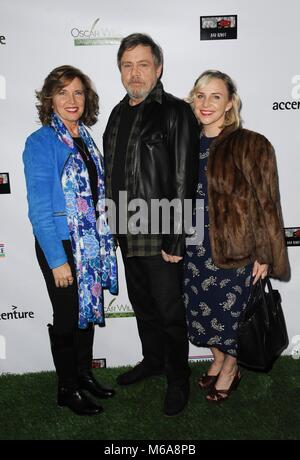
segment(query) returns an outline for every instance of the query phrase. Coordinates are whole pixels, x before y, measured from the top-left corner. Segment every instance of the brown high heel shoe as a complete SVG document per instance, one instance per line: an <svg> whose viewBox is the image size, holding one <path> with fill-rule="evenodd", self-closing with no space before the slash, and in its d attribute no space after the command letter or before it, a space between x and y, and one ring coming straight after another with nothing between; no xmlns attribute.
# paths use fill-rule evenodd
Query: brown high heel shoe
<svg viewBox="0 0 300 460"><path fill-rule="evenodd" d="M208 375L207 373L204 373L197 381L198 386L203 390L206 391L211 390L215 384L219 376L219 374L215 376Z"/></svg>
<svg viewBox="0 0 300 460"><path fill-rule="evenodd" d="M238 369L230 386L227 390L217 390L214 386L211 390L206 396L206 400L213 403L221 403L227 400L232 392L236 390L240 382L242 377L241 376L239 369Z"/></svg>

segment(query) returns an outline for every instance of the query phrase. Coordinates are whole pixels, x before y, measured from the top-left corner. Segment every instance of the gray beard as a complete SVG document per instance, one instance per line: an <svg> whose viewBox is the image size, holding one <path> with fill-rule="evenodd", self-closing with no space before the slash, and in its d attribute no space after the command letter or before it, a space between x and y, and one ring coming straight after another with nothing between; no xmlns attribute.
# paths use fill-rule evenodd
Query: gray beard
<svg viewBox="0 0 300 460"><path fill-rule="evenodd" d="M129 95L130 99L135 100L142 100L146 99L155 86L157 82L157 80L152 86L150 89L146 90L141 90L135 89L137 90L131 90L128 85L128 87L125 87L126 90L128 95Z"/></svg>
<svg viewBox="0 0 300 460"><path fill-rule="evenodd" d="M142 99L143 100L149 95L152 90L152 89L149 91L143 90L145 91L131 91L128 87L127 92L130 98L134 100L138 100Z"/></svg>

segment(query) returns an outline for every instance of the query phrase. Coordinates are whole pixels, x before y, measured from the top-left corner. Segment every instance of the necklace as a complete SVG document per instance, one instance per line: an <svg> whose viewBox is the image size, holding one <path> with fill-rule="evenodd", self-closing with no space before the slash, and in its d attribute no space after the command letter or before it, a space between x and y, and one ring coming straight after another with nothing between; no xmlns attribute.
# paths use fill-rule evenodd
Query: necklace
<svg viewBox="0 0 300 460"><path fill-rule="evenodd" d="M73 138L73 141L76 146L81 154L83 155L83 159L87 160L85 161L90 161L90 159L91 159L88 151L87 150L86 145L82 139L83 138L77 138L81 140L81 142L80 143L76 142L75 138Z"/></svg>

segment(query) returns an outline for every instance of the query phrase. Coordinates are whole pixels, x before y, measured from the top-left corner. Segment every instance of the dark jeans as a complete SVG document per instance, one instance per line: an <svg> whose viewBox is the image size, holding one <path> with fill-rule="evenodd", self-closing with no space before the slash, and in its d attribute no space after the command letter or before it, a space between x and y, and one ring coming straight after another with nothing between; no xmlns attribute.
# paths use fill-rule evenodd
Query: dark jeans
<svg viewBox="0 0 300 460"><path fill-rule="evenodd" d="M182 282L182 262L177 263L168 263L164 261L161 255L144 257L125 257L121 246L125 271L129 299L135 312L145 365L150 369L155 370L164 369L169 383L176 383L180 384L186 382L190 374L188 363L188 343L185 313L181 290Z"/></svg>
<svg viewBox="0 0 300 460"><path fill-rule="evenodd" d="M36 255L45 280L48 292L53 308L53 326L49 325L49 331L52 354L58 377L59 385L76 387L79 374L87 373L91 370L94 332L94 327L91 323L87 329L78 329L78 314L79 310L78 299L78 291L75 270L70 240L65 240L63 244L74 279L73 285L63 288L57 288L55 285L53 274L47 262L43 252L36 240Z"/></svg>

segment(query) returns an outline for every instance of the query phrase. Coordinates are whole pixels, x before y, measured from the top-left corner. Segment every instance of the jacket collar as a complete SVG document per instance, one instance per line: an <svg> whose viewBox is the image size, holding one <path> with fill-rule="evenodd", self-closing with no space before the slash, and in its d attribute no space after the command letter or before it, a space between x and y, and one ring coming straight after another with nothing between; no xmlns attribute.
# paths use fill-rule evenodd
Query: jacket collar
<svg viewBox="0 0 300 460"><path fill-rule="evenodd" d="M220 133L212 142L211 147L215 148L217 146L223 142L226 139L233 133L237 131L242 128L236 128L233 124L224 128Z"/></svg>

